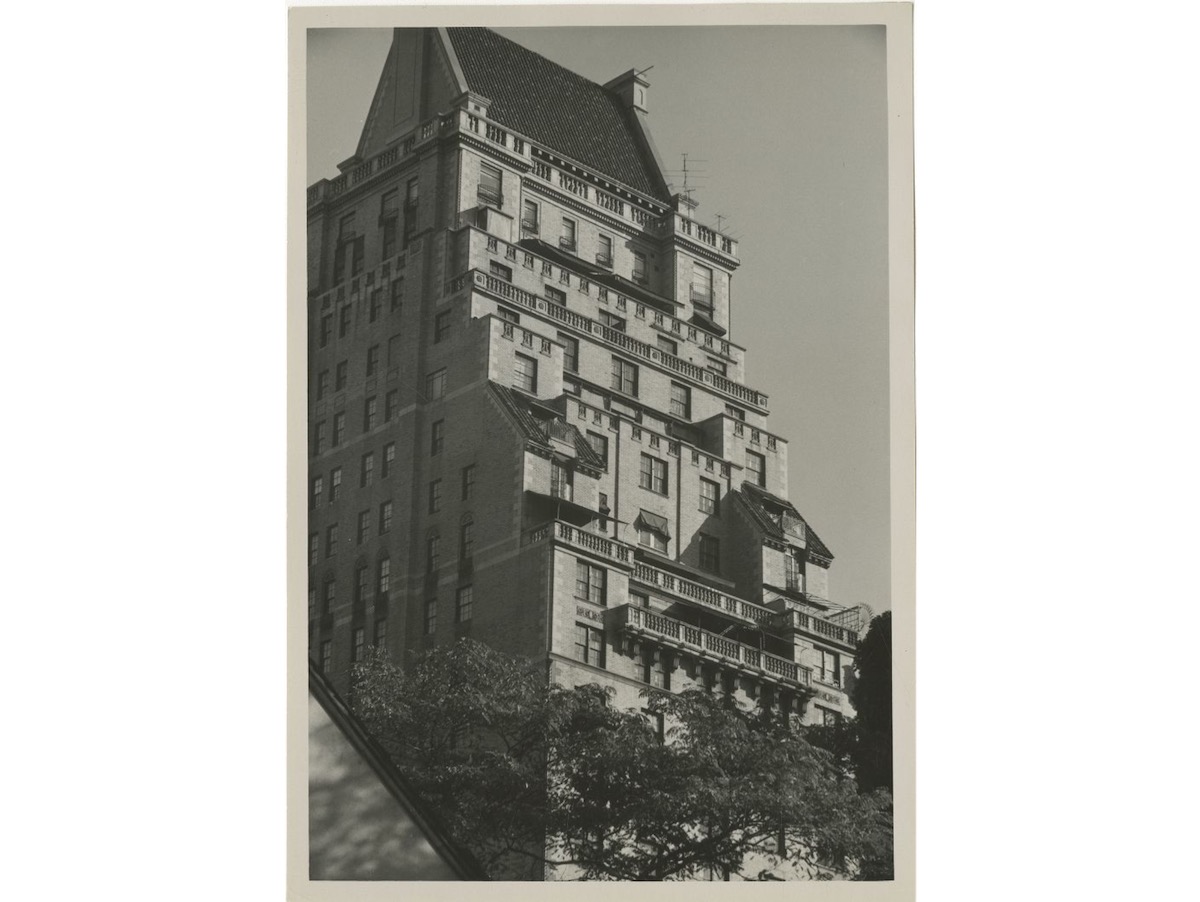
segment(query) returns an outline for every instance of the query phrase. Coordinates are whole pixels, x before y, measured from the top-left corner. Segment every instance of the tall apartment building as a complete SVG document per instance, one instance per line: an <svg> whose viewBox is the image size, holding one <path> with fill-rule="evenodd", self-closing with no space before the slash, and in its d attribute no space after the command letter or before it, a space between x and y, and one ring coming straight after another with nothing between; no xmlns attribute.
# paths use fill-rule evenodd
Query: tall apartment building
<svg viewBox="0 0 1200 902"><path fill-rule="evenodd" d="M768 430L768 397L745 382L746 351L729 332L737 241L698 221L690 200L671 191L647 127L649 82L633 70L599 86L484 28L397 29L355 155L308 189L310 523L309 653L335 686L345 689L351 664L375 644L396 658L465 636L548 663L551 678L565 686L598 681L616 689L615 704L638 708L646 685L673 691L697 685L821 722L852 714L846 691L863 612L831 603L827 576L833 555L788 498L787 440Z"/></svg>

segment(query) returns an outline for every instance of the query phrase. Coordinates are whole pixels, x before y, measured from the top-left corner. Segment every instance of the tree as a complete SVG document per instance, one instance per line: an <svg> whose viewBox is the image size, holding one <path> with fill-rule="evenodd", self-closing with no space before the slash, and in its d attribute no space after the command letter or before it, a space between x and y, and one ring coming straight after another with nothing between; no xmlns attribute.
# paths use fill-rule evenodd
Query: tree
<svg viewBox="0 0 1200 902"><path fill-rule="evenodd" d="M857 713L855 724L858 737L854 760L859 787L867 792L881 787L893 792L892 729L892 675L891 614L890 610L873 618L856 656L857 679L852 692L852 701Z"/></svg>
<svg viewBox="0 0 1200 902"><path fill-rule="evenodd" d="M566 689L549 685L543 668L467 640L431 651L405 672L378 656L356 668L352 703L367 726L439 810L458 839L472 851L495 880L538 877L546 866L570 869L559 873L586 879L666 880L733 874L764 877L779 864L808 869L814 876L859 876L865 862L891 856L891 806L887 792L860 793L829 753L809 743L795 725L743 710L728 698L695 690L674 695L646 690L646 708L669 725L664 742L647 716L611 706L609 691L595 685Z"/></svg>

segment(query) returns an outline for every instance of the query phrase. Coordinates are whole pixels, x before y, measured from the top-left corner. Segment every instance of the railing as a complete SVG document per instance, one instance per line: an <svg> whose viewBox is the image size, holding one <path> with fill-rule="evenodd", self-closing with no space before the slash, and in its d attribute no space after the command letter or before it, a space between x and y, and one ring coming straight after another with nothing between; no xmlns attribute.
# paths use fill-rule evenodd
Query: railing
<svg viewBox="0 0 1200 902"><path fill-rule="evenodd" d="M631 548L623 543L584 531L565 522L556 520L539 526L530 530L525 534L522 545L536 544L550 539L580 548L609 559L620 564L628 565L632 557Z"/></svg>
<svg viewBox="0 0 1200 902"><path fill-rule="evenodd" d="M773 616L773 612L767 608L747 602L698 583L639 562L635 563L632 579L698 602L721 612L735 615L756 622L764 621Z"/></svg>
<svg viewBox="0 0 1200 902"><path fill-rule="evenodd" d="M650 228L658 234L681 234L697 240L731 256L737 256L737 242L730 238L679 213L669 213L664 217L650 224Z"/></svg>
<svg viewBox="0 0 1200 902"><path fill-rule="evenodd" d="M854 630L840 626L817 616L793 609L772 615L772 626L796 629L825 637L850 648L856 647L858 640L858 633Z"/></svg>
<svg viewBox="0 0 1200 902"><path fill-rule="evenodd" d="M618 628L628 630L666 641L678 647L712 655L755 675L770 674L799 685L811 686L812 669L787 659L746 645L643 608L628 604L613 610L618 622Z"/></svg>

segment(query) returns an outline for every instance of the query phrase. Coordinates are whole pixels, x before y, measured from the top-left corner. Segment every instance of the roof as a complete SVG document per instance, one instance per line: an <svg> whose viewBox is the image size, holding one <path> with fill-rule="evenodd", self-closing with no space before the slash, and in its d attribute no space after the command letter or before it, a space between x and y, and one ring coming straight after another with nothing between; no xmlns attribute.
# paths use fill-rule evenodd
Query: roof
<svg viewBox="0 0 1200 902"><path fill-rule="evenodd" d="M791 502L773 494L750 482L743 482L739 495L752 518L767 535L779 541L784 541L786 537L783 527L767 509L774 508L799 520L804 529L805 543L811 555L831 561L834 556Z"/></svg>
<svg viewBox="0 0 1200 902"><path fill-rule="evenodd" d="M632 112L625 109L620 98L603 87L491 31L481 27L454 27L446 29L470 90L491 100L488 118L644 194L666 203L670 200L662 175L639 140Z"/></svg>
<svg viewBox="0 0 1200 902"><path fill-rule="evenodd" d="M558 428L567 430L573 436L577 463L589 468L602 471L607 469L607 463L593 448L584 435L572 424L565 421L558 412L515 390L494 382L488 382L491 392L524 435L527 441L549 451L552 447L543 424L551 420L559 420Z"/></svg>

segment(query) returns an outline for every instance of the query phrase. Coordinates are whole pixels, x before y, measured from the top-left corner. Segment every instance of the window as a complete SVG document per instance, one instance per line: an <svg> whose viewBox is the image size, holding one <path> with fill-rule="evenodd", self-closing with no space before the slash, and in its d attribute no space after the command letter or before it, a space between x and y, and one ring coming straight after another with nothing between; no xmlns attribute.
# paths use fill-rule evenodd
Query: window
<svg viewBox="0 0 1200 902"><path fill-rule="evenodd" d="M396 255L397 224L399 211L399 193L398 188L384 193L381 203L381 219L383 227L383 241L382 256L386 259Z"/></svg>
<svg viewBox="0 0 1200 902"><path fill-rule="evenodd" d="M766 483L765 476L765 459L763 455L752 451L746 450L746 469L749 477L749 481L758 486L765 487Z"/></svg>
<svg viewBox="0 0 1200 902"><path fill-rule="evenodd" d="M424 635L430 636L436 634L437 622L437 601L436 596L426 599L424 613Z"/></svg>
<svg viewBox="0 0 1200 902"><path fill-rule="evenodd" d="M384 647L386 643L387 631L387 622L386 618L381 618L375 622L375 630L374 643L375 647L380 648Z"/></svg>
<svg viewBox="0 0 1200 902"><path fill-rule="evenodd" d="M434 336L434 343L440 343L445 336L450 332L452 311L444 311L436 315L435 319Z"/></svg>
<svg viewBox="0 0 1200 902"><path fill-rule="evenodd" d="M472 497L475 483L475 465L468 465L462 469L461 478L461 496L462 500L468 500Z"/></svg>
<svg viewBox="0 0 1200 902"><path fill-rule="evenodd" d="M440 536L435 533L427 538L427 572L433 573L439 569L440 565Z"/></svg>
<svg viewBox="0 0 1200 902"><path fill-rule="evenodd" d="M564 217L562 220L562 227L559 240L560 247L566 250L573 251L576 249L576 224L574 220L569 218Z"/></svg>
<svg viewBox="0 0 1200 902"><path fill-rule="evenodd" d="M468 622L472 619L473 611L473 586L469 585L458 588L456 602L456 620L460 623Z"/></svg>
<svg viewBox="0 0 1200 902"><path fill-rule="evenodd" d="M599 523L599 528L601 533L607 533L609 524L608 515L611 510L607 493L599 493L599 500L598 509L602 516Z"/></svg>
<svg viewBox="0 0 1200 902"><path fill-rule="evenodd" d="M370 539L370 510L365 510L360 512L358 516L357 535L357 544L361 545Z"/></svg>
<svg viewBox="0 0 1200 902"><path fill-rule="evenodd" d="M322 476L317 476L312 479L310 509L315 509L320 506L324 482Z"/></svg>
<svg viewBox="0 0 1200 902"><path fill-rule="evenodd" d="M611 268L613 263L612 248L612 238L603 234L599 236L599 248L596 255L596 263L604 267Z"/></svg>
<svg viewBox="0 0 1200 902"><path fill-rule="evenodd" d="M341 445L345 436L345 413L341 412L335 415L333 422L333 428L332 445L336 447Z"/></svg>
<svg viewBox="0 0 1200 902"><path fill-rule="evenodd" d="M642 487L663 495L668 495L667 472L667 463L643 452L641 457L639 485Z"/></svg>
<svg viewBox="0 0 1200 902"><path fill-rule="evenodd" d="M363 660L365 644L364 629L360 627L354 630L352 642L352 661L357 663Z"/></svg>
<svg viewBox="0 0 1200 902"><path fill-rule="evenodd" d="M581 623L576 623L576 656L579 661L601 668L605 667L605 649L603 632L599 629L594 628Z"/></svg>
<svg viewBox="0 0 1200 902"><path fill-rule="evenodd" d="M378 562L377 579L377 602L383 602L388 600L390 588L390 558L384 557Z"/></svg>
<svg viewBox="0 0 1200 902"><path fill-rule="evenodd" d="M569 501L573 499L573 471L556 460L551 460L551 496Z"/></svg>
<svg viewBox="0 0 1200 902"><path fill-rule="evenodd" d="M639 520L637 525L640 544L660 554L667 554L669 538L665 533L654 527L644 520Z"/></svg>
<svg viewBox="0 0 1200 902"><path fill-rule="evenodd" d="M665 741L665 716L663 712L656 712L648 708L642 710L643 715L648 719L657 739L660 744Z"/></svg>
<svg viewBox="0 0 1200 902"><path fill-rule="evenodd" d="M398 410L399 390L390 390L385 397L385 401L384 422L390 422L395 416Z"/></svg>
<svg viewBox="0 0 1200 902"><path fill-rule="evenodd" d="M650 651L645 662L645 681L655 688L666 690L670 689L670 675L664 660L664 653L656 651Z"/></svg>
<svg viewBox="0 0 1200 902"><path fill-rule="evenodd" d="M369 308L369 322L373 323L377 320L382 308L382 289L376 288L371 292Z"/></svg>
<svg viewBox="0 0 1200 902"><path fill-rule="evenodd" d="M521 227L524 232L528 232L533 234L537 234L539 230L539 209L538 204L530 200L524 200L522 208Z"/></svg>
<svg viewBox="0 0 1200 902"><path fill-rule="evenodd" d="M369 377L376 375L379 369L380 345L373 345L367 350L366 367L366 376Z"/></svg>
<svg viewBox="0 0 1200 902"><path fill-rule="evenodd" d="M577 575L575 599L601 606L606 605L606 572L603 568L592 565L581 559L577 559Z"/></svg>
<svg viewBox="0 0 1200 902"><path fill-rule="evenodd" d="M382 471L381 475L385 478L389 475L395 460L395 442L384 445L383 453Z"/></svg>
<svg viewBox="0 0 1200 902"><path fill-rule="evenodd" d="M670 414L683 419L691 419L691 395L690 388L672 381L670 391Z"/></svg>
<svg viewBox="0 0 1200 902"><path fill-rule="evenodd" d="M332 314L326 314L321 317L320 328L319 347L323 348L327 346L330 337L332 333Z"/></svg>
<svg viewBox="0 0 1200 902"><path fill-rule="evenodd" d="M330 374L328 370L323 370L318 374L316 389L316 400L322 400L328 394L330 387Z"/></svg>
<svg viewBox="0 0 1200 902"><path fill-rule="evenodd" d="M331 614L336 604L336 581L331 578L326 580L324 585L323 608L322 612L324 616Z"/></svg>
<svg viewBox="0 0 1200 902"><path fill-rule="evenodd" d="M405 248L416 234L419 204L419 182L416 177L407 181L404 214L404 222L403 241Z"/></svg>
<svg viewBox="0 0 1200 902"><path fill-rule="evenodd" d="M564 346L563 355L563 366L565 371L574 372L578 372L579 364L579 340L559 332L556 339Z"/></svg>
<svg viewBox="0 0 1200 902"><path fill-rule="evenodd" d="M377 412L377 399L374 395L364 400L364 410L363 431L368 432L373 429L376 424Z"/></svg>
<svg viewBox="0 0 1200 902"><path fill-rule="evenodd" d="M326 535L326 558L332 557L337 553L338 537L338 524L334 523L327 526Z"/></svg>
<svg viewBox="0 0 1200 902"><path fill-rule="evenodd" d="M826 683L837 686L841 686L840 673L840 663L838 654L820 648L816 649L817 656L816 665L816 678Z"/></svg>
<svg viewBox="0 0 1200 902"><path fill-rule="evenodd" d="M524 355L516 354L514 364L514 386L519 389L532 394L537 394L537 361Z"/></svg>
<svg viewBox="0 0 1200 902"><path fill-rule="evenodd" d="M818 706L817 708L821 715L821 726L834 727L839 726L842 722L842 715L838 712Z"/></svg>
<svg viewBox="0 0 1200 902"><path fill-rule="evenodd" d="M592 431L588 431L585 436L592 448L607 466L608 462L608 440L606 436Z"/></svg>
<svg viewBox="0 0 1200 902"><path fill-rule="evenodd" d="M315 587L310 587L308 593L308 615L310 620L316 619L317 614L317 591Z"/></svg>
<svg viewBox="0 0 1200 902"><path fill-rule="evenodd" d="M395 312L401 310L404 283L403 276L393 281L390 286L390 312Z"/></svg>
<svg viewBox="0 0 1200 902"><path fill-rule="evenodd" d="M446 380L446 369L442 368L428 375L426 379L426 400L437 400L442 398L445 394Z"/></svg>
<svg viewBox="0 0 1200 902"><path fill-rule="evenodd" d="M332 644L331 640L326 640L321 643L321 655L320 672L324 675L330 674L332 670Z"/></svg>
<svg viewBox="0 0 1200 902"><path fill-rule="evenodd" d="M338 239L335 249L334 268L334 284L340 283L344 279L347 262L349 262L352 276L361 271L363 263L364 237L357 234L354 213L350 213L340 219Z"/></svg>
<svg viewBox="0 0 1200 902"><path fill-rule="evenodd" d="M617 357L612 357L612 366L611 389L636 397L638 392L638 369L636 365Z"/></svg>
<svg viewBox="0 0 1200 902"><path fill-rule="evenodd" d="M745 411L732 405L726 405L725 414L730 417L744 422L746 418Z"/></svg>
<svg viewBox="0 0 1200 902"><path fill-rule="evenodd" d="M442 492L441 494L442 482L439 478L430 482L428 488L428 511L430 514L439 512L441 508Z"/></svg>
<svg viewBox="0 0 1200 902"><path fill-rule="evenodd" d="M339 314L339 338L343 338L348 335L352 322L352 309L350 305L345 305L341 307Z"/></svg>
<svg viewBox="0 0 1200 902"><path fill-rule="evenodd" d="M343 360L336 365L335 376L335 391L341 391L346 388L348 379L348 361Z"/></svg>
<svg viewBox="0 0 1200 902"><path fill-rule="evenodd" d="M363 563L356 567L355 578L354 603L359 604L365 603L368 585L368 568L367 564Z"/></svg>
<svg viewBox="0 0 1200 902"><path fill-rule="evenodd" d="M700 309L697 311L711 315L713 303L713 270L697 262L693 262L693 277L691 287L691 298L694 305Z"/></svg>
<svg viewBox="0 0 1200 902"><path fill-rule="evenodd" d="M626 332L626 319L614 315L602 310L598 313L601 324L615 331Z"/></svg>
<svg viewBox="0 0 1200 902"><path fill-rule="evenodd" d="M640 284L645 284L648 280L646 257L644 253L635 249L633 252L633 264L632 277L634 281Z"/></svg>
<svg viewBox="0 0 1200 902"><path fill-rule="evenodd" d="M331 470L330 503L331 505L336 503L340 496L340 492L342 481L342 468L338 467Z"/></svg>
<svg viewBox="0 0 1200 902"><path fill-rule="evenodd" d="M710 371L724 377L728 376L728 368L726 362L708 356L706 363L706 368Z"/></svg>
<svg viewBox="0 0 1200 902"><path fill-rule="evenodd" d="M700 491L699 510L704 513L712 515L719 515L719 505L720 487L718 483L701 477L700 482Z"/></svg>
<svg viewBox="0 0 1200 902"><path fill-rule="evenodd" d="M502 183L502 169L488 163L480 162L480 174L477 192L477 200L481 204L502 208L503 204Z"/></svg>
<svg viewBox="0 0 1200 902"><path fill-rule="evenodd" d="M474 546L473 521L467 520L461 524L460 535L460 557L463 561L473 558Z"/></svg>
<svg viewBox="0 0 1200 902"><path fill-rule="evenodd" d="M360 487L365 487L371 483L373 476L373 453L369 452L361 456L360 471Z"/></svg>
<svg viewBox="0 0 1200 902"><path fill-rule="evenodd" d="M393 512L393 502L389 500L381 503L379 517L379 535L387 534L390 530Z"/></svg>
<svg viewBox="0 0 1200 902"><path fill-rule="evenodd" d="M431 424L430 443L430 456L436 456L443 450L444 440L444 420L437 420Z"/></svg>
<svg viewBox="0 0 1200 902"><path fill-rule="evenodd" d="M515 324L519 324L520 320L519 314L515 311L505 307L498 307L498 314L503 321Z"/></svg>
<svg viewBox="0 0 1200 902"><path fill-rule="evenodd" d="M658 335L656 341L659 349L674 356L678 354L678 346L677 342L664 336Z"/></svg>
<svg viewBox="0 0 1200 902"><path fill-rule="evenodd" d="M309 566L315 566L319 558L319 533L312 533L309 539Z"/></svg>
<svg viewBox="0 0 1200 902"><path fill-rule="evenodd" d="M650 600L647 594L635 592L630 592L630 602L633 606L648 609L650 606Z"/></svg>
<svg viewBox="0 0 1200 902"><path fill-rule="evenodd" d="M699 538L699 553L701 569L714 573L720 573L719 540L715 537L701 534Z"/></svg>
<svg viewBox="0 0 1200 902"><path fill-rule="evenodd" d="M512 282L512 272L511 268L493 260L489 262L489 271L492 276L496 277L508 282Z"/></svg>
<svg viewBox="0 0 1200 902"><path fill-rule="evenodd" d="M801 570L798 558L794 551L785 552L785 584L787 589L802 591L802 579Z"/></svg>
<svg viewBox="0 0 1200 902"><path fill-rule="evenodd" d="M545 293L548 300L552 303L560 305L566 305L567 300L565 292L552 286L545 286Z"/></svg>
<svg viewBox="0 0 1200 902"><path fill-rule="evenodd" d="M313 451L313 455L320 455L324 450L326 438L326 422L320 421L314 426Z"/></svg>

